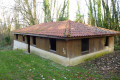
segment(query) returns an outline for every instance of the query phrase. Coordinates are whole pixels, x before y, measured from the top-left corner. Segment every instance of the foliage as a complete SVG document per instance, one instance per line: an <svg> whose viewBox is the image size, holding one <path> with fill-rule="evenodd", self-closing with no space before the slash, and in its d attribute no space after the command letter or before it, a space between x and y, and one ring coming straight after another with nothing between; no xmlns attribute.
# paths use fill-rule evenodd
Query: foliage
<svg viewBox="0 0 120 80"><path fill-rule="evenodd" d="M77 4L78 8L76 15L76 22L84 23L83 22L83 15L81 15L80 8L79 1L77 0Z"/></svg>
<svg viewBox="0 0 120 80"><path fill-rule="evenodd" d="M48 0L44 0L43 5L44 16L44 20L45 24L47 22L53 22L55 15L56 15L56 21L61 21L68 20L69 16L69 0L64 0L64 4L63 4L61 8L61 6L57 6L56 1L57 0L50 0L52 1ZM57 7L58 7L60 8L56 10ZM56 14L55 13L56 11Z"/></svg>
<svg viewBox="0 0 120 80"><path fill-rule="evenodd" d="M9 44L11 40L10 36L6 36L5 38L5 42Z"/></svg>
<svg viewBox="0 0 120 80"><path fill-rule="evenodd" d="M61 8L60 13L58 10L57 17L57 21L62 21L70 19L69 18L69 0L64 0L64 3L62 9Z"/></svg>
<svg viewBox="0 0 120 80"><path fill-rule="evenodd" d="M115 45L114 47L116 51L119 50L120 50L120 46L118 45L119 46Z"/></svg>
<svg viewBox="0 0 120 80"><path fill-rule="evenodd" d="M11 46L13 38L13 37L10 33L10 35L4 34L5 35L1 35L0 40L0 50L4 50L11 49L12 45Z"/></svg>
<svg viewBox="0 0 120 80"><path fill-rule="evenodd" d="M44 16L44 20L45 24L47 22L52 22L53 21L51 17L51 13L49 0L44 0L43 5L44 9L43 7L45 18Z"/></svg>
<svg viewBox="0 0 120 80"><path fill-rule="evenodd" d="M96 25L100 27L104 27L110 29L118 30L118 25L119 27L118 23L119 25L118 20L119 22L118 17L119 19L118 15L119 11L118 13L119 9L119 5L117 5L118 1L116 0L111 0L111 6L109 5L107 0L101 0L103 1L99 0L89 0L89 2L88 4L86 0L86 2L89 10L89 20L88 21L90 25ZM103 6L103 12L101 11L102 9ZM114 27L114 28L111 27L115 26Z"/></svg>
<svg viewBox="0 0 120 80"><path fill-rule="evenodd" d="M96 16L95 12L96 14L95 9L95 7L93 5L92 0L89 0L89 1L88 5L86 0L86 4L87 4L89 10L88 17L89 17L88 20L88 24L95 25L96 24L95 19L95 14Z"/></svg>
<svg viewBox="0 0 120 80"><path fill-rule="evenodd" d="M88 20L88 24L95 26L101 27L114 30L119 31L120 31L120 27L119 29L120 23L119 25L120 21L120 14L119 16L120 11L119 8L120 10L119 1L117 0L113 0L109 1L109 2L108 4L108 0L89 0L89 4L86 0L87 7L88 5L89 13ZM117 44L118 46L120 38L117 36L115 38L115 44ZM104 9L103 10L103 11L100 10ZM110 3L112 4L109 4Z"/></svg>
<svg viewBox="0 0 120 80"><path fill-rule="evenodd" d="M97 4L98 8L98 17L97 26L102 27L102 23L101 18L102 20L101 16L102 18L101 6L101 0L98 0Z"/></svg>

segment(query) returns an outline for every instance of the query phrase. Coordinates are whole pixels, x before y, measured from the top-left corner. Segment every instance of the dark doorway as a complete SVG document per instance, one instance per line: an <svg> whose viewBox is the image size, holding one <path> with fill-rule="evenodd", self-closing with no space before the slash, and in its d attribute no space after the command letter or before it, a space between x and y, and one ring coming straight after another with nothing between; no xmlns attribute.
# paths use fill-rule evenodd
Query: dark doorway
<svg viewBox="0 0 120 80"><path fill-rule="evenodd" d="M25 42L25 36L23 34L23 42Z"/></svg>
<svg viewBox="0 0 120 80"><path fill-rule="evenodd" d="M56 39L52 39L51 37L50 42L50 49L54 51L56 51Z"/></svg>
<svg viewBox="0 0 120 80"><path fill-rule="evenodd" d="M109 40L107 36L105 39L105 46L106 46L110 45L108 43Z"/></svg>
<svg viewBox="0 0 120 80"><path fill-rule="evenodd" d="M27 36L27 41L28 47L28 51L30 54L30 36Z"/></svg>
<svg viewBox="0 0 120 80"><path fill-rule="evenodd" d="M18 34L16 34L16 40L18 40Z"/></svg>
<svg viewBox="0 0 120 80"><path fill-rule="evenodd" d="M89 39L82 39L81 41L82 47L81 45L82 49L82 52L88 53L89 51Z"/></svg>
<svg viewBox="0 0 120 80"><path fill-rule="evenodd" d="M33 36L33 45L36 45L36 38L37 37Z"/></svg>

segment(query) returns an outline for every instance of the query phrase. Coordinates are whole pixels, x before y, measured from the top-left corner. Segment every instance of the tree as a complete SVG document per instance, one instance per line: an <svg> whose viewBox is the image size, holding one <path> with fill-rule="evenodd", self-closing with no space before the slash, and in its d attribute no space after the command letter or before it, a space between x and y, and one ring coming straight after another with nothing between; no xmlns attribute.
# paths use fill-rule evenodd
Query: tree
<svg viewBox="0 0 120 80"><path fill-rule="evenodd" d="M24 0L25 2L25 4L27 8L28 9L24 11L26 11L27 14L28 12L29 21L30 19L30 25L35 25L34 17L33 17L30 5L29 4L28 0Z"/></svg>
<svg viewBox="0 0 120 80"><path fill-rule="evenodd" d="M36 9L36 0L33 0L33 4L34 12L34 23L37 24L37 20Z"/></svg>
<svg viewBox="0 0 120 80"><path fill-rule="evenodd" d="M18 18L19 20L19 16L17 10L17 5L16 0L15 0L14 13L14 21L15 29L19 29L20 27L19 22Z"/></svg>
<svg viewBox="0 0 120 80"><path fill-rule="evenodd" d="M108 4L108 0L103 1L105 0L102 0L102 1L104 12L103 24L103 28L104 27L108 29L111 29L111 14L110 9Z"/></svg>
<svg viewBox="0 0 120 80"><path fill-rule="evenodd" d="M88 15L89 19L88 17L88 24L96 26L94 25L96 24L95 17L94 18L95 14L96 16L95 11L93 4L91 0L89 0L89 5L86 0L86 3L88 7L89 12Z"/></svg>
<svg viewBox="0 0 120 80"><path fill-rule="evenodd" d="M57 21L62 21L70 19L69 18L69 0L64 0L64 3L62 8L60 9L62 10L57 11Z"/></svg>
<svg viewBox="0 0 120 80"><path fill-rule="evenodd" d="M51 15L50 5L49 0L44 0L43 5L44 16L44 20L45 24L47 22L53 22Z"/></svg>
<svg viewBox="0 0 120 80"><path fill-rule="evenodd" d="M102 23L101 19L102 15L101 8L101 0L98 0L97 3L98 11L98 15L97 26L102 27Z"/></svg>
<svg viewBox="0 0 120 80"><path fill-rule="evenodd" d="M16 10L20 15L21 17L19 21L21 25L22 23L24 26L33 25L37 24L37 20L36 9L36 0L16 0L16 4L17 6Z"/></svg>
<svg viewBox="0 0 120 80"><path fill-rule="evenodd" d="M83 22L83 15L81 15L80 8L79 1L77 0L77 3L78 9L76 13L76 22L84 23Z"/></svg>

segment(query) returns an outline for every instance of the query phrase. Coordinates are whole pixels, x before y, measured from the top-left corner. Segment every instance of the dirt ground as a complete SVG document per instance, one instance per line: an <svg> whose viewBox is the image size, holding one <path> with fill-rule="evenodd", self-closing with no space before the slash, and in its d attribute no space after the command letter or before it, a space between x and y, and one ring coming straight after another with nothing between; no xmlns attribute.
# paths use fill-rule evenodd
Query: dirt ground
<svg viewBox="0 0 120 80"><path fill-rule="evenodd" d="M93 60L88 62L84 64L80 64L86 68L88 68L90 70L95 70L97 74L98 73L102 75L104 79L108 79L109 77L109 79L113 77L113 76L119 79L120 80L120 51L115 51L115 52L108 54L105 55Z"/></svg>

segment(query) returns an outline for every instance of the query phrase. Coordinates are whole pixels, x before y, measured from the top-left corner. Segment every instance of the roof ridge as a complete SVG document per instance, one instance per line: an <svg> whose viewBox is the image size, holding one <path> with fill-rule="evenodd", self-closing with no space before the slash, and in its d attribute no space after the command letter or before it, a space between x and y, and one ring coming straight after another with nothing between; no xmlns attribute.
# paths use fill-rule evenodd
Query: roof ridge
<svg viewBox="0 0 120 80"><path fill-rule="evenodd" d="M66 36L67 30L67 22L65 25L65 29L64 36Z"/></svg>
<svg viewBox="0 0 120 80"><path fill-rule="evenodd" d="M68 33L68 37L72 36L71 35L71 27L70 22L72 21L68 20L68 26L69 30Z"/></svg>
<svg viewBox="0 0 120 80"><path fill-rule="evenodd" d="M65 30L64 35L64 36L69 37L70 37L71 33L70 23L71 21L70 20L66 20Z"/></svg>

